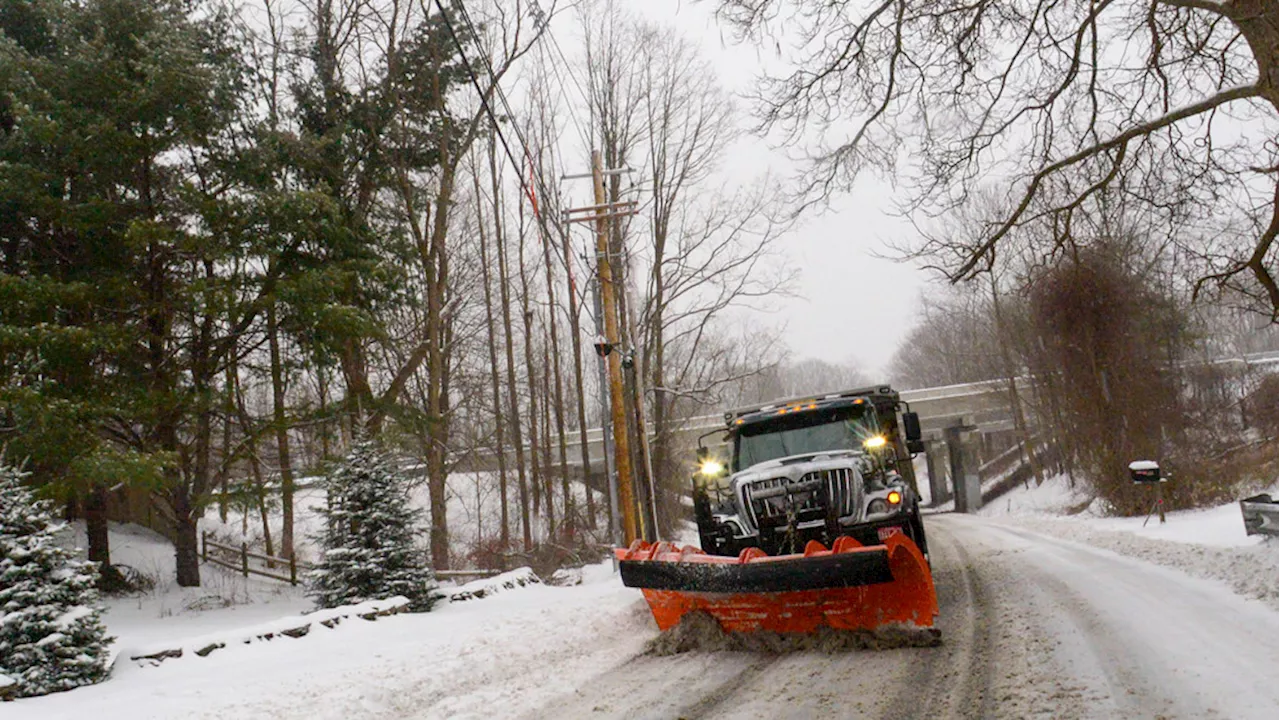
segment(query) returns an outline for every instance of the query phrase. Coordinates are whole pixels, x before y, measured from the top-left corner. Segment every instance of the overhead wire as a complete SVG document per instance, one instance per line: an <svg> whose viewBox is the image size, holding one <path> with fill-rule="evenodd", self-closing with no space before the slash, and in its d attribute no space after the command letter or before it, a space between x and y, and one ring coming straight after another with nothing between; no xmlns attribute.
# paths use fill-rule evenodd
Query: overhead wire
<svg viewBox="0 0 1280 720"><path fill-rule="evenodd" d="M511 129L523 151L526 160L532 167L532 156L528 142L518 123L514 120L517 116L499 82L489 58L482 52L479 59L487 74L494 93L507 116L512 119ZM504 141L504 145L508 158L520 179L522 190L532 199L536 199L537 193L530 194L528 186L524 181L522 165L515 159L505 141L500 124L491 107L487 110L496 132ZM457 6L461 20L472 37L478 37L475 25L463 2L459 0ZM543 197L550 197L539 174L532 174L534 183L539 186L536 190L540 190ZM465 52L458 41L457 35L451 30L451 36L465 60ZM550 28L544 19L542 30L544 36L550 35ZM446 16L445 21L451 28L451 24ZM474 73L467 64L474 81ZM440 7L440 0L436 0L437 7Z"/></svg>
<svg viewBox="0 0 1280 720"><path fill-rule="evenodd" d="M525 179L522 164L515 158L491 103L469 59L465 48L441 0L433 0L451 40L458 51L468 75L481 103L482 109L489 117L494 131L503 148L505 156L515 171L521 192L535 201L539 189L543 197L551 196L540 174L530 173L532 179L537 188L532 190ZM512 118L517 117L499 83L496 74L485 53L480 53L479 59L488 76L492 92L502 105L504 111ZM458 0L457 5L460 19L473 39L479 36L462 0ZM528 143L516 122L512 122L511 128L532 170L532 161ZM544 238L551 237L546 227L546 216L539 212L537 216ZM544 25L543 32L550 37L550 28ZM560 265L565 266L564 259L556 254ZM572 272L571 268L566 267L566 272Z"/></svg>

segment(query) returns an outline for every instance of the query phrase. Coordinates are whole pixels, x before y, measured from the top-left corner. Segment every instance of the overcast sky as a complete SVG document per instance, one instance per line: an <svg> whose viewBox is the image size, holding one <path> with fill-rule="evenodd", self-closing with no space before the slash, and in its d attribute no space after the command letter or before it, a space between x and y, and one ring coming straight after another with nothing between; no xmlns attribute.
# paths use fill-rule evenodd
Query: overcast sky
<svg viewBox="0 0 1280 720"><path fill-rule="evenodd" d="M887 363L911 324L921 292L927 289L929 274L912 266L875 257L892 253L886 243L910 240L915 233L909 223L891 215L892 188L871 176L861 180L856 192L839 197L828 212L815 213L780 242L801 273L797 289L804 297L784 300L778 318L787 324L786 338L796 360L811 357L834 361L852 361L871 374L887 375ZM639 15L676 27L685 37L698 41L725 86L738 92L749 90L754 79L775 56L775 50L732 44L731 34L710 17L714 4L710 0L694 3L687 0L622 0L622 4ZM744 136L732 150L730 161L748 171L778 165L780 155L763 139ZM738 99L742 112L750 111L750 100Z"/></svg>

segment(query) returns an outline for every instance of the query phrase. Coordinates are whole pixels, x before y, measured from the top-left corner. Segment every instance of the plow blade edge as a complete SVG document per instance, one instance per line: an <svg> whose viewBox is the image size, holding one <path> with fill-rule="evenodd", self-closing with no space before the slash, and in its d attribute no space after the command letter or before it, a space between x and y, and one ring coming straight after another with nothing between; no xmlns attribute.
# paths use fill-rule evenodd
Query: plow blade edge
<svg viewBox="0 0 1280 720"><path fill-rule="evenodd" d="M770 556L755 548L745 549L737 558L708 555L693 547L637 542L627 549L616 549L624 585L641 589L661 631L674 627L687 612L708 612L727 632L754 632L809 633L824 625L839 630L869 630L896 625L932 627L938 611L935 591L928 564L911 539L893 534L881 545L864 547L851 538L840 537L830 551L819 542L810 542L802 554Z"/></svg>

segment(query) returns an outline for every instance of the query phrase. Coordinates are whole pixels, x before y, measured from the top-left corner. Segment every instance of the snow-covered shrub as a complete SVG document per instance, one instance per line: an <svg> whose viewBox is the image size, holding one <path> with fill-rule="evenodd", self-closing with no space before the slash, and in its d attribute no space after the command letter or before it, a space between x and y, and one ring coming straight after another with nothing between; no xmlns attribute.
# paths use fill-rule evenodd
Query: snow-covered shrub
<svg viewBox="0 0 1280 720"><path fill-rule="evenodd" d="M420 612L429 610L434 602L437 586L424 552L415 545L421 513L409 505L407 480L397 472L371 440L361 440L354 445L343 461L326 479L328 506L320 511L325 516L325 528L320 538L321 554L317 568L308 575L308 592L321 608L329 608L403 595L410 600L410 610Z"/></svg>
<svg viewBox="0 0 1280 720"><path fill-rule="evenodd" d="M23 473L0 463L0 677L8 677L17 688L9 687L17 697L36 696L98 682L106 678L109 640L103 627L95 582L97 578L93 563L79 560L56 543L55 533L59 530L46 503L36 501L29 490L21 485Z"/></svg>

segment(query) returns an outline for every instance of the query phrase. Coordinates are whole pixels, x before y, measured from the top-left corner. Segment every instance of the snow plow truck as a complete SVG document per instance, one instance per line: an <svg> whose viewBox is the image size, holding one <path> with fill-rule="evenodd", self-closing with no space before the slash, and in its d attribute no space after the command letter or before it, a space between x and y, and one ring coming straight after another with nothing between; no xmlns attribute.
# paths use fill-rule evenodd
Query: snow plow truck
<svg viewBox="0 0 1280 720"><path fill-rule="evenodd" d="M823 626L839 630L877 630L887 627L933 628L938 609L911 455L923 450L918 418L891 387L881 386L787 399L725 412L725 427L699 438L698 467L692 482L694 513L702 548L639 541L616 551L624 585L641 589L661 630L672 628L689 612L709 613L728 632L810 633ZM705 447L702 440L719 433L723 439L717 446Z"/></svg>

